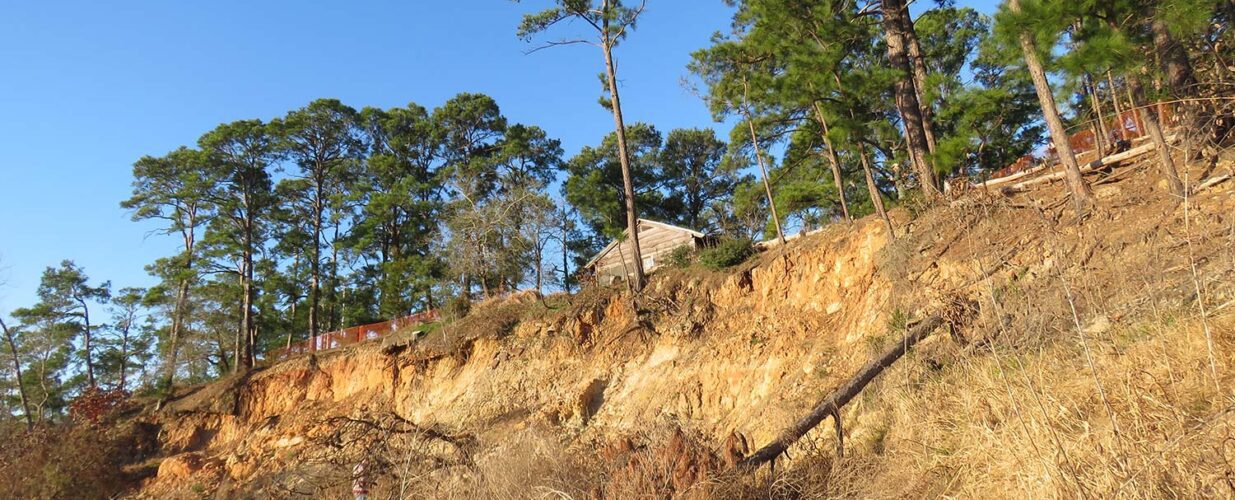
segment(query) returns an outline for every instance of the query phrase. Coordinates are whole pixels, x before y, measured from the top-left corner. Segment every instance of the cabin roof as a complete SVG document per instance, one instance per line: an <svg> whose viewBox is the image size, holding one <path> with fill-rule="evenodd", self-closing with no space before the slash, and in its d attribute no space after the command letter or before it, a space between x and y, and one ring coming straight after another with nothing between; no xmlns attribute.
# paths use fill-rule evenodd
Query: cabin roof
<svg viewBox="0 0 1235 500"><path fill-rule="evenodd" d="M661 222L641 218L637 220L641 227L643 224L673 231L685 232L696 238L703 238L705 235L701 232L690 229ZM615 239L594 256L584 267L591 267L598 261L619 244L623 238L620 237ZM622 235L626 235L629 230L623 230Z"/></svg>

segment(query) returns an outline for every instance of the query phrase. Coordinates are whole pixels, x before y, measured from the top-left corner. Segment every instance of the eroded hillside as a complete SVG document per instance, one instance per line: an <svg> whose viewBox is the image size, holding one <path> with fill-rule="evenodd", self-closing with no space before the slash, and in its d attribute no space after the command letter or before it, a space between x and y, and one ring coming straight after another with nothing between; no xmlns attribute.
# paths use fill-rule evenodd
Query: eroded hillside
<svg viewBox="0 0 1235 500"><path fill-rule="evenodd" d="M604 290L544 299L526 293L487 303L423 338L411 334L288 361L198 389L137 420L158 429L157 474L130 491L135 497L341 497L349 490L352 465L365 458L372 464L377 498L683 495L690 496L993 496L1017 490L1031 496L1231 494L1231 408L1232 279L1235 273L1235 193L1229 182L1203 191L1183 204L1170 200L1142 164L1139 175L1111 177L1094 188L1103 210L1082 221L1074 220L1062 191L1052 188L1000 199L978 195L918 214L897 210L895 239L873 218L832 226L723 273L691 268L660 271L642 297ZM913 323L958 301L978 304L961 328L932 335L843 409L844 457L838 459L835 426L821 424L775 465L752 476L729 473L732 462L773 438Z"/></svg>

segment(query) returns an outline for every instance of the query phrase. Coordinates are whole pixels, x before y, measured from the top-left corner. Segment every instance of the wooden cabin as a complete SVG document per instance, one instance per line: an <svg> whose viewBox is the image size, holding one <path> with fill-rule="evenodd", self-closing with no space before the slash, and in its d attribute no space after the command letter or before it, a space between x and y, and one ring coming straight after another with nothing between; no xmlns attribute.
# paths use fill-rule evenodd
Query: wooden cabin
<svg viewBox="0 0 1235 500"><path fill-rule="evenodd" d="M703 233L693 230L646 219L638 219L638 227L641 253L645 272L650 272L666 262L672 252L679 247L686 246L696 250L703 244L705 237ZM633 243L624 230L622 237L610 243L586 264L583 269L584 273L601 284L607 285L619 281L626 281L628 276L633 274Z"/></svg>

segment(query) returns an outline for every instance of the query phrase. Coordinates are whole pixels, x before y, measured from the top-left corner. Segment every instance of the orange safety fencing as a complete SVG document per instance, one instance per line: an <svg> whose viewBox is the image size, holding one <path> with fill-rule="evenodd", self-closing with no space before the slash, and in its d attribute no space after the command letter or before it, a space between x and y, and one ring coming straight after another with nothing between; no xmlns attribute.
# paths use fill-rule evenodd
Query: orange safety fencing
<svg viewBox="0 0 1235 500"><path fill-rule="evenodd" d="M295 356L312 352L328 350L379 338L402 329L419 325L437 320L440 316L437 310L431 310L383 322L355 326L344 329L315 336L307 340L295 343L288 347L270 353L273 359L285 359Z"/></svg>
<svg viewBox="0 0 1235 500"><path fill-rule="evenodd" d="M1104 123L1109 135L1104 143L1110 145L1116 140L1131 140L1148 134L1144 127L1144 123L1137 111L1130 110L1124 112ZM1071 135L1069 139L1069 143L1076 154L1091 151L1097 148L1094 129L1090 128ZM1159 121L1165 126L1172 124L1175 118L1171 107L1161 104L1155 104Z"/></svg>
<svg viewBox="0 0 1235 500"><path fill-rule="evenodd" d="M1104 142L1108 148L1114 148L1115 141L1129 141L1147 134L1140 116L1136 110L1127 110L1115 116L1104 122L1109 135ZM1023 156L1014 163L991 174L992 179L1009 176L1031 168L1041 160L1056 161L1056 154L1053 147L1048 146L1045 152L1045 158L1039 158L1032 154ZM1090 127L1069 136L1069 144L1076 155L1097 149L1095 130ZM1156 107L1159 120L1165 127L1175 123L1176 117L1171 106L1160 103L1152 105Z"/></svg>

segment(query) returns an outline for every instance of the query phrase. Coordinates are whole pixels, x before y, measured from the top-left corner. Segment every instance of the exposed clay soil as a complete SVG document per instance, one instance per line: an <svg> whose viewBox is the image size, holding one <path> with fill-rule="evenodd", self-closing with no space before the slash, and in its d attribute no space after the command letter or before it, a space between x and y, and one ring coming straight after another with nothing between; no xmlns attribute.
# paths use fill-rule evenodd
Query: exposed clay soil
<svg viewBox="0 0 1235 500"><path fill-rule="evenodd" d="M592 290L573 297L521 295L476 307L471 315L418 340L413 334L292 360L195 389L158 412L136 417L161 427L159 473L131 490L134 497L342 497L349 491L352 465L368 456L377 482L373 497L626 497L630 495L741 496L989 496L1017 491L1026 496L1072 496L1154 491L1227 494L1222 463L1235 457L1229 447L1176 459L1201 479L1176 478L1157 461L1173 440L1212 441L1204 432L1226 425L1230 378L1235 252L1235 183L1220 184L1181 203L1166 196L1151 165L1140 163L1091 177L1101 209L1078 221L1058 184L1008 198L980 194L917 214L897 208L895 240L875 218L830 227L722 273L697 268L661 270L638 300L621 291ZM777 463L777 475L725 476L732 462L771 439L854 372L874 352L899 338L906 326L960 299L979 304L978 313L956 335L934 334L844 410L846 458L835 458L836 436L831 423L820 426Z"/></svg>

